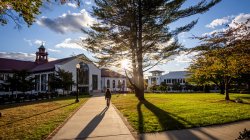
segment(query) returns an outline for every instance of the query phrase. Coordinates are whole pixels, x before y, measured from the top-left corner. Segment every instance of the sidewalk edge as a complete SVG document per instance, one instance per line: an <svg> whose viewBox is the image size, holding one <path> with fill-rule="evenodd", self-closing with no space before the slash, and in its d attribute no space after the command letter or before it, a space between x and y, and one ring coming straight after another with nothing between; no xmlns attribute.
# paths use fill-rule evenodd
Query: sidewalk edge
<svg viewBox="0 0 250 140"><path fill-rule="evenodd" d="M74 114L81 108L82 108L83 104L84 106L86 102L91 98L93 97L91 97L86 101L74 111L66 118L63 122L50 133L44 140L49 140L63 127Z"/></svg>

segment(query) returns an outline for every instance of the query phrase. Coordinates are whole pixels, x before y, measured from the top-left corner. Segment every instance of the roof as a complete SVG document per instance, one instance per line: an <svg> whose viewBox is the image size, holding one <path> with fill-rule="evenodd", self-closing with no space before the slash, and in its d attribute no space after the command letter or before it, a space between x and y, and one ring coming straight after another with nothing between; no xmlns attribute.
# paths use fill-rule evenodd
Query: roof
<svg viewBox="0 0 250 140"><path fill-rule="evenodd" d="M89 61L89 60L85 55L81 54L79 55L70 57L56 60L55 61L51 61L46 63L38 64L34 62L29 61L17 60L12 59L0 58L0 71L5 72L12 72L14 70L27 70L31 72L37 72L46 71L50 71L55 69L55 65L60 64L64 64L78 57L83 56L85 61Z"/></svg>
<svg viewBox="0 0 250 140"><path fill-rule="evenodd" d="M50 61L50 62L37 65L37 66L30 71L35 72L46 71L53 70L55 69L55 65L58 64L65 63L67 60L67 62L73 59L75 57L67 57L69 58L57 59L59 60Z"/></svg>
<svg viewBox="0 0 250 140"><path fill-rule="evenodd" d="M162 75L163 79L182 79L187 77L188 72L186 71L172 71L174 72L170 72L164 75Z"/></svg>
<svg viewBox="0 0 250 140"><path fill-rule="evenodd" d="M148 71L151 73L163 73L165 71L156 70L152 70L154 71Z"/></svg>
<svg viewBox="0 0 250 140"><path fill-rule="evenodd" d="M123 75L111 70L107 69L101 69L101 77L108 77L121 78L125 78L127 77Z"/></svg>
<svg viewBox="0 0 250 140"><path fill-rule="evenodd" d="M41 49L45 49L44 45L43 44L38 48Z"/></svg>
<svg viewBox="0 0 250 140"><path fill-rule="evenodd" d="M28 70L28 71L37 66L38 65L34 62L29 61L17 60L4 58L0 58L0 71L3 72L10 72L14 70Z"/></svg>

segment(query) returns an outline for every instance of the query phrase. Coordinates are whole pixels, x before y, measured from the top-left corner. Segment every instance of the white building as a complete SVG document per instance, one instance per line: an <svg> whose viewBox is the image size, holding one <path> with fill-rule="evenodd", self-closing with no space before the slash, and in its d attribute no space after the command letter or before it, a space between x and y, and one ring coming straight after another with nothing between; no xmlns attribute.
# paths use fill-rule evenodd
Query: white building
<svg viewBox="0 0 250 140"><path fill-rule="evenodd" d="M111 91L116 92L122 92L127 91L127 87L126 78L125 76L111 70L107 69L101 69L101 78L102 76L101 80L102 90L105 91L108 87Z"/></svg>
<svg viewBox="0 0 250 140"><path fill-rule="evenodd" d="M152 74L153 75L148 77L148 88L149 88L155 85L160 85L162 83L166 83L164 84L168 85L170 91L172 91L172 87L176 84L180 85L182 89L183 90L184 90L186 82L186 79L188 75L187 76L187 71L173 71L166 74L162 75L163 71L159 71L157 70L155 71L151 71Z"/></svg>
<svg viewBox="0 0 250 140"><path fill-rule="evenodd" d="M176 83L179 83L181 85L185 85L187 76L187 71L173 71L171 72L170 72L166 74L161 76L161 82L163 82L167 84L168 85L172 85Z"/></svg>
<svg viewBox="0 0 250 140"><path fill-rule="evenodd" d="M156 71L151 71L149 72L153 74L150 76L148 76L148 87L150 87L154 85L160 85L162 80L161 77L162 77L162 73L165 71L154 70Z"/></svg>
<svg viewBox="0 0 250 140"><path fill-rule="evenodd" d="M118 91L118 86L122 81L122 86L123 90L126 90L126 81L123 75L109 75L109 77L106 77L106 75L102 75L101 69L95 66L86 56L82 54L49 62L48 59L48 54L45 50L44 46L41 45L38 52L36 52L36 58L35 62L9 59L4 58L0 58L0 93L5 94L10 92L5 90L7 89L3 89L3 83L7 80L8 76L13 76L13 70L26 70L32 73L31 76L35 78L35 83L34 88L31 92L35 93L42 92L50 92L50 87L49 82L51 79L52 74L61 69L72 74L72 80L76 83L72 85L70 91L76 91L76 87L77 73L76 65L80 63L80 67L78 75L78 88L80 92L85 92L92 93L101 92L107 84L107 78L111 82L110 89ZM102 83L104 80L106 83ZM113 85L113 80L115 82Z"/></svg>

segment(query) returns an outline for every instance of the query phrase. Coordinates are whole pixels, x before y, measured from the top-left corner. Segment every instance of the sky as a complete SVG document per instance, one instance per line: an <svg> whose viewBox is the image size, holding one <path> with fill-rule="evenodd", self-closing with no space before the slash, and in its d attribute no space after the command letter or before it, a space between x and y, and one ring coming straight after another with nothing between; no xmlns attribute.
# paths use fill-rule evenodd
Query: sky
<svg viewBox="0 0 250 140"><path fill-rule="evenodd" d="M44 5L41 9L42 14L38 16L32 26L28 27L24 24L23 24L21 29L17 29L14 23L10 19L8 24L4 26L0 26L0 57L5 58L34 61L35 59L35 53L38 47L43 43L49 55L49 60L51 61L57 59L68 57L83 53L90 58L92 54L85 50L76 43L86 36L81 30L81 28L86 28L92 24L95 20L90 13L94 3L93 0L82 0L81 6L77 7L75 3L69 3L62 5L54 3ZM200 36L209 34L215 31L226 29L226 24L232 24L233 21L240 22L244 21L250 17L250 0L221 0L223 1L213 7L205 13L196 15L176 21L170 25L170 30L184 25L195 19L199 19L198 22L191 31L182 33L178 36L181 44L187 48L192 48L199 44L198 40L191 39L192 36ZM181 71L186 69L190 64L194 54L189 54L181 53L180 55L175 57L166 64L158 65L150 70L161 70L167 73L170 71ZM202 0L188 0L182 7L187 7L195 4ZM148 75L147 71L144 75Z"/></svg>

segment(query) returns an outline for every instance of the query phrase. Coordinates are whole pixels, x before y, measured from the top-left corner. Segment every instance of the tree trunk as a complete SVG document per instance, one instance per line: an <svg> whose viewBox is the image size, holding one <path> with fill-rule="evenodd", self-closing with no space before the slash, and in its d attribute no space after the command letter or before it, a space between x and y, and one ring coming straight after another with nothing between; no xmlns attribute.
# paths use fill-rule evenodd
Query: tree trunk
<svg viewBox="0 0 250 140"><path fill-rule="evenodd" d="M145 100L144 95L144 85L143 68L143 62L142 45L142 5L141 0L139 0L138 5L138 48L137 55L138 71L138 99L141 101Z"/></svg>
<svg viewBox="0 0 250 140"><path fill-rule="evenodd" d="M226 78L225 85L225 91L226 97L225 95L225 100L230 100L229 96L228 85L228 80Z"/></svg>
<svg viewBox="0 0 250 140"><path fill-rule="evenodd" d="M220 94L223 94L224 96L225 92L225 87L223 83L221 83L220 86Z"/></svg>

